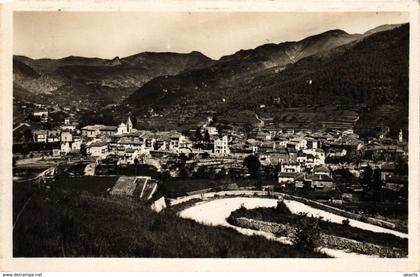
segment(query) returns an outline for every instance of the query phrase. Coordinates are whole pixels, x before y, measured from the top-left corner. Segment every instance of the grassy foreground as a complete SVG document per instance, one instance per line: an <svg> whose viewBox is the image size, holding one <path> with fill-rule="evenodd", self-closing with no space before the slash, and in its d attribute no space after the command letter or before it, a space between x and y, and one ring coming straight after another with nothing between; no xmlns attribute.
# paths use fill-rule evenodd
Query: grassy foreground
<svg viewBox="0 0 420 277"><path fill-rule="evenodd" d="M15 226L13 232L13 252L15 257L198 257L328 257L318 253L306 253L285 245L255 236L250 237L242 235L228 228L220 227L205 226L190 220L180 218L172 214L156 214L149 209L127 198L112 198L108 196L94 195L87 191L81 191L73 190L52 184L49 191L29 183L14 184L13 195L13 216Z"/></svg>

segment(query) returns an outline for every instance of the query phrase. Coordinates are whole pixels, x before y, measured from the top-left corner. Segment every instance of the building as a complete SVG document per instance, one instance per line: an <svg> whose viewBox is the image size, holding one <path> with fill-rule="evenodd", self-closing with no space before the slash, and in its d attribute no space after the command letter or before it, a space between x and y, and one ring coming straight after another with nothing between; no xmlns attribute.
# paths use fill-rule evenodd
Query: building
<svg viewBox="0 0 420 277"><path fill-rule="evenodd" d="M36 142L41 143L45 143L47 142L47 138L48 132L47 130L35 130L32 132L33 136L33 141Z"/></svg>
<svg viewBox="0 0 420 277"><path fill-rule="evenodd" d="M205 128L205 129L211 137L212 136L216 136L218 135L218 131L216 127L210 126L206 127Z"/></svg>
<svg viewBox="0 0 420 277"><path fill-rule="evenodd" d="M61 141L64 142L72 142L73 140L73 136L71 132L67 131L63 131L61 134Z"/></svg>
<svg viewBox="0 0 420 277"><path fill-rule="evenodd" d="M325 166L319 165L318 166L314 166L313 171L314 174L317 175L324 175L331 176L331 173L329 168Z"/></svg>
<svg viewBox="0 0 420 277"><path fill-rule="evenodd" d="M47 122L48 120L48 111L35 111L37 112L33 112L33 116L36 118L37 118L42 122Z"/></svg>
<svg viewBox="0 0 420 277"><path fill-rule="evenodd" d="M96 125L89 125L82 128L82 136L89 138L95 138L102 135L109 136L115 135L117 132L117 127L113 126L107 126L98 124Z"/></svg>
<svg viewBox="0 0 420 277"><path fill-rule="evenodd" d="M223 136L221 139L219 138L214 141L214 153L217 155L226 155L230 154L230 150L228 144L228 138L227 136Z"/></svg>
<svg viewBox="0 0 420 277"><path fill-rule="evenodd" d="M285 164L281 164L280 167L280 172L301 172L302 170L301 165L298 163L289 163Z"/></svg>
<svg viewBox="0 0 420 277"><path fill-rule="evenodd" d="M321 174L322 175L309 175L305 174L295 179L295 187L298 188L308 188L312 189L316 191L332 191L336 189L336 187L333 179L329 176Z"/></svg>
<svg viewBox="0 0 420 277"><path fill-rule="evenodd" d="M169 151L180 152L181 149L191 149L192 145L191 141L186 137L185 136L178 133L177 133L170 135L169 147Z"/></svg>
<svg viewBox="0 0 420 277"><path fill-rule="evenodd" d="M92 155L90 156L97 157L103 159L109 154L108 148L108 144L104 142L95 142L91 144L90 144L87 149L87 154Z"/></svg>
<svg viewBox="0 0 420 277"><path fill-rule="evenodd" d="M408 187L408 177L406 176L390 176L386 177L384 188L392 191L399 192L404 190L407 191Z"/></svg>
<svg viewBox="0 0 420 277"><path fill-rule="evenodd" d="M47 142L50 143L55 142L59 142L60 140L60 135L61 131L59 130L48 130L47 133Z"/></svg>
<svg viewBox="0 0 420 277"><path fill-rule="evenodd" d="M117 135L120 135L128 133L127 126L126 124L122 123L117 127Z"/></svg>
<svg viewBox="0 0 420 277"><path fill-rule="evenodd" d="M71 143L69 142L61 142L60 147L60 151L62 155L65 155L69 153L70 151L71 153Z"/></svg>
<svg viewBox="0 0 420 277"><path fill-rule="evenodd" d="M303 173L299 172L279 172L278 175L278 182L281 183L291 183L295 181L298 177L302 177L303 175Z"/></svg>

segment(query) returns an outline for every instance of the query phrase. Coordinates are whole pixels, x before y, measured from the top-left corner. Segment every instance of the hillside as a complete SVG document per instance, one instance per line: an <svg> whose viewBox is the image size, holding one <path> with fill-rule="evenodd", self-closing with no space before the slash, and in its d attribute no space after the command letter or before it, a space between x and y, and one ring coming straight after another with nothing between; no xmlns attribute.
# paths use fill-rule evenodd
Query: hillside
<svg viewBox="0 0 420 277"><path fill-rule="evenodd" d="M288 42L277 45L265 45L252 50L240 51L231 56L224 57L209 67L187 71L175 76L165 77L158 77L148 82L125 101L134 113L142 116L151 107L157 112L162 114L162 120L182 122L198 122L201 117L200 111L184 115L189 106L195 107L196 111L215 110L221 118L227 119L231 116L247 110L254 111L257 105L263 104L272 109L268 116L276 116L287 108L297 108L296 114L309 108L316 113L320 106L339 106L358 113L360 117L357 127L364 132L368 124L385 120L384 124L390 125L394 128L407 128L409 27L406 23L400 27L394 26L369 32L364 35L351 35L339 30L334 30L296 42ZM384 115L381 111L383 105L391 105L395 113ZM332 113L330 118L334 119L336 114ZM277 97L276 105L272 102Z"/></svg>
<svg viewBox="0 0 420 277"><path fill-rule="evenodd" d="M76 57L72 56L60 59L40 59L36 60L21 56L14 56L13 63L14 85L24 90L32 97L48 96L47 102L89 108L99 107L111 103L115 104L150 80L158 76L174 75L188 69L197 68L211 64L212 60L198 52L192 52L188 54L168 53L154 53L146 52L123 58L117 57L111 60L95 58ZM14 96L20 100L22 95L18 93Z"/></svg>
<svg viewBox="0 0 420 277"><path fill-rule="evenodd" d="M270 241L258 236L247 236L239 234L231 228L205 226L194 221L180 218L176 214L164 213L158 214L152 211L147 207L127 198L122 198L96 195L87 191L82 192L75 189L59 187L52 183L51 190L41 189L33 184L27 183L15 183L13 187L13 216L14 220L13 237L13 257L173 257L185 258L238 257L267 257L274 258L287 257L291 258L304 257L322 258L328 256L318 253L305 253L290 246ZM92 184L83 184L87 186Z"/></svg>

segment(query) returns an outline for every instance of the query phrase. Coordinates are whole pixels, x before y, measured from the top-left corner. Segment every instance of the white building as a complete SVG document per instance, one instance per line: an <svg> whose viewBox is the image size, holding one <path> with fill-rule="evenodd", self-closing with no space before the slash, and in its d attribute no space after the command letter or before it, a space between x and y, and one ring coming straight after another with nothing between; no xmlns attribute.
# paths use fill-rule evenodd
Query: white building
<svg viewBox="0 0 420 277"><path fill-rule="evenodd" d="M214 136L218 135L218 131L216 127L210 126L206 127L205 126L205 130L209 133L210 136Z"/></svg>
<svg viewBox="0 0 420 277"><path fill-rule="evenodd" d="M297 163L292 163L288 164L282 164L280 167L280 172L301 172L302 170L301 165Z"/></svg>
<svg viewBox="0 0 420 277"><path fill-rule="evenodd" d="M228 138L227 136L223 136L222 139L219 138L214 141L214 153L218 155L225 155L230 154L230 150L228 146Z"/></svg>
<svg viewBox="0 0 420 277"><path fill-rule="evenodd" d="M67 131L63 131L61 134L61 141L64 142L72 142L73 138L72 133Z"/></svg>
<svg viewBox="0 0 420 277"><path fill-rule="evenodd" d="M48 134L47 130L37 130L33 131L33 141L36 142L42 142L46 143L47 141L47 134Z"/></svg>
<svg viewBox="0 0 420 277"><path fill-rule="evenodd" d="M191 148L192 146L192 144L190 140L186 137L180 134L178 135L174 135L170 137L169 148L170 152L171 151L179 152L182 148Z"/></svg>
<svg viewBox="0 0 420 277"><path fill-rule="evenodd" d="M61 142L60 147L61 154L64 155L68 154L71 150L70 142Z"/></svg>
<svg viewBox="0 0 420 277"><path fill-rule="evenodd" d="M126 124L122 123L117 127L117 135L120 135L128 133L127 126Z"/></svg>

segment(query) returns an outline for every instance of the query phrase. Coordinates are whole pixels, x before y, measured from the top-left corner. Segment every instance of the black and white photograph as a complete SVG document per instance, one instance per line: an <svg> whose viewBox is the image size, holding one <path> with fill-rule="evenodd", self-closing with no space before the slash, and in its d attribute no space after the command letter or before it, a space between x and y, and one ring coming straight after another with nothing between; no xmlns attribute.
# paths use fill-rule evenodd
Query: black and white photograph
<svg viewBox="0 0 420 277"><path fill-rule="evenodd" d="M259 12L223 11L17 11L13 12L13 81L12 198L12 258L309 258L337 260L408 259L410 245L409 196L414 184L410 184L409 130L410 38L410 13L399 11Z"/></svg>

